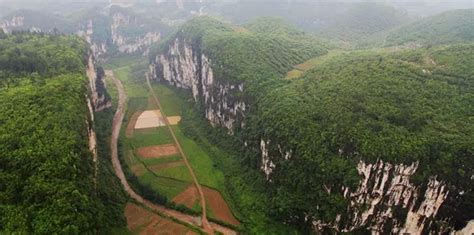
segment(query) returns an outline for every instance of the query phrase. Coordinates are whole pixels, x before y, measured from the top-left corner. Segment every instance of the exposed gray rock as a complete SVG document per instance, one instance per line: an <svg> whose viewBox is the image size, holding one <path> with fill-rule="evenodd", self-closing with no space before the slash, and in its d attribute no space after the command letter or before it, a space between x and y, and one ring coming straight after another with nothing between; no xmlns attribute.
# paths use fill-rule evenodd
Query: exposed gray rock
<svg viewBox="0 0 474 235"><path fill-rule="evenodd" d="M188 42L176 39L168 48L166 53L157 56L150 69L152 79L163 80L174 86L191 90L193 97L196 102L202 102L206 117L213 126L218 126L227 128L229 134L233 134L236 124L242 126L246 124L243 121L248 105L236 94L244 92L244 85L242 82L228 81L221 79L217 80L214 75L211 61L199 48L195 48Z"/></svg>
<svg viewBox="0 0 474 235"><path fill-rule="evenodd" d="M87 76L89 80L90 91L91 97L91 103L93 107L94 111L100 111L106 108L111 107L111 103L110 99L108 99L106 93L105 95L106 90L100 91L98 90L96 86L97 82L99 82L103 83L103 81L97 81L97 79L103 79L98 77L95 68L92 55L90 55L88 59L87 71Z"/></svg>
<svg viewBox="0 0 474 235"><path fill-rule="evenodd" d="M162 35L158 32L147 32L146 35L129 38L119 34L119 27L129 25L135 21L129 16L125 15L121 13L114 13L111 18L112 18L111 26L110 27L111 31L112 41L117 47L120 52L125 53L134 53L140 51L147 51L148 47L154 43L158 42Z"/></svg>

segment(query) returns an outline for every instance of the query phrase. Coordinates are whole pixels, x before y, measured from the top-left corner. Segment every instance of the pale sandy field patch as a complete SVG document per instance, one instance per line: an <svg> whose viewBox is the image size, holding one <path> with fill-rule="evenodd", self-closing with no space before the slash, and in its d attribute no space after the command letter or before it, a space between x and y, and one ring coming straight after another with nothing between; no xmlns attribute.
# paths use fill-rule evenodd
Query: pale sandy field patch
<svg viewBox="0 0 474 235"><path fill-rule="evenodd" d="M138 118L135 124L135 129L140 129L157 127L161 126L165 126L165 123L161 114L161 110L149 110L142 112Z"/></svg>

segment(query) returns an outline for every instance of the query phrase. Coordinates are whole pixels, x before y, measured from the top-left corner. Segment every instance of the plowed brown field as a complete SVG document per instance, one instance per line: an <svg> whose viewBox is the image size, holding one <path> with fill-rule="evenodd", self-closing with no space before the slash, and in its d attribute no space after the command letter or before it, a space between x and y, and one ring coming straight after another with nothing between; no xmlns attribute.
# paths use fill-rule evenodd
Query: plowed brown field
<svg viewBox="0 0 474 235"><path fill-rule="evenodd" d="M159 145L155 146L143 147L138 149L137 152L140 157L147 158L159 158L159 157L175 155L179 154L179 151L177 147L173 144L166 144L164 145Z"/></svg>
<svg viewBox="0 0 474 235"><path fill-rule="evenodd" d="M240 223L233 215L225 200L223 198L221 194L216 190L205 187L203 187L204 194L209 206L215 217L217 219L233 225L240 225Z"/></svg>
<svg viewBox="0 0 474 235"><path fill-rule="evenodd" d="M177 204L182 204L188 207L188 208L192 208L199 199L199 195L197 190L195 186L193 185L191 185L184 191L179 194L175 197L173 198L173 202L175 202Z"/></svg>
<svg viewBox="0 0 474 235"><path fill-rule="evenodd" d="M163 235L167 234L171 235L180 234L184 234L188 235L193 234L198 234L185 226L177 223L170 220L157 215L137 205L132 203L128 203L125 208L125 217L126 215L128 229L134 234L159 234Z"/></svg>
<svg viewBox="0 0 474 235"><path fill-rule="evenodd" d="M151 166L149 168L154 172L165 169L170 168L176 167L179 166L184 165L184 162L182 161L176 161L174 162L164 163Z"/></svg>

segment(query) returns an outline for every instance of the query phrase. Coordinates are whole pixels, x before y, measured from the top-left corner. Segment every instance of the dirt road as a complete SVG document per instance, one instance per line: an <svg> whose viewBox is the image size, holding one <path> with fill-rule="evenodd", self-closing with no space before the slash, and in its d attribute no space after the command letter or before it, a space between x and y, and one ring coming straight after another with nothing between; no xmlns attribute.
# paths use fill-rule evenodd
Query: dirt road
<svg viewBox="0 0 474 235"><path fill-rule="evenodd" d="M182 222L195 226L201 226L201 218L189 215L154 204L138 195L130 186L127 181L123 172L118 156L118 149L117 144L123 119L126 103L126 96L123 85L119 80L115 78L113 72L107 69L106 76L112 80L117 88L119 97L117 109L113 120L111 142L111 154L114 170L117 176L120 180L125 190L129 195L133 199L149 208L167 216L174 218ZM208 230L211 234L213 230L226 234L238 234L233 230L228 228L214 223L208 223L212 230Z"/></svg>

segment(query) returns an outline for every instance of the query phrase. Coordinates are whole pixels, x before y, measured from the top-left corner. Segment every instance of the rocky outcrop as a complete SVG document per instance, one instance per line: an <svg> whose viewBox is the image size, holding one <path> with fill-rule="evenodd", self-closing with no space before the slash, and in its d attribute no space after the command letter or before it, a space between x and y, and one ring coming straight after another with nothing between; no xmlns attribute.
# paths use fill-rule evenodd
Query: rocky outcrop
<svg viewBox="0 0 474 235"><path fill-rule="evenodd" d="M203 104L205 116L213 126L225 127L231 135L234 131L235 126L243 127L245 125L244 121L245 113L249 106L245 103L241 95L244 91L244 83L235 81L229 81L222 79L216 79L212 67L212 63L208 57L203 53L198 45L193 45L185 40L177 39L167 47L167 52L157 56L150 67L151 78L158 80L165 81L170 84L177 87L191 90L193 96L195 101Z"/></svg>
<svg viewBox="0 0 474 235"><path fill-rule="evenodd" d="M93 127L94 119L94 111L90 101L92 100L90 97L86 96L88 106L89 110L90 119L87 119L86 124L87 122L88 131L87 129L88 134L89 146L89 151L92 153L94 166L95 170L94 171L94 183L96 187L97 167L98 154L97 149L97 140L96 133Z"/></svg>
<svg viewBox="0 0 474 235"><path fill-rule="evenodd" d="M407 165L403 164L394 164L380 160L374 163L360 161L356 167L361 179L358 186L355 190L345 186L338 190L325 187L328 194L335 193L340 193L350 202L347 211L347 217L342 223L340 214L332 221L322 221L317 218L305 218L312 221L314 231L323 231L328 228L341 232L350 232L362 228L366 228L374 234L420 234L432 231L431 226L435 220L442 226L438 230L448 231L453 229L448 224L436 217L450 193L446 182L439 180L434 176L420 186L413 184L411 179L418 169L419 163L415 162ZM269 154L271 140L261 140L260 144L261 158L261 169L265 174L268 181L272 182L272 173L275 169L274 157ZM280 150L278 157L288 160L292 157L292 153L283 151L279 145L277 145Z"/></svg>
<svg viewBox="0 0 474 235"><path fill-rule="evenodd" d="M316 231L321 231L329 227L339 232L350 232L365 226L373 234L420 234L430 231L429 227L433 221L449 192L445 182L438 181L435 177L430 178L424 190L420 187L416 187L409 179L417 171L418 165L418 161L409 165L399 164L390 164L380 160L373 164L369 164L362 161L358 164L357 169L362 178L357 189L352 192L349 188L345 187L341 190L345 198L350 199L350 205L347 209L349 215L349 221L344 223L340 221L341 215L336 216L336 220L329 222L324 222L313 218L313 226ZM449 229L447 223L445 229Z"/></svg>
<svg viewBox="0 0 474 235"><path fill-rule="evenodd" d="M1 23L0 26L3 30L5 32L11 32L12 28L21 27L24 25L24 17L22 16L13 16L10 20L6 20Z"/></svg>
<svg viewBox="0 0 474 235"><path fill-rule="evenodd" d="M125 53L146 52L149 46L159 41L162 35L158 32L148 32L144 35L133 37L127 37L119 33L119 28L123 26L127 26L131 24L137 24L136 19L121 13L114 13L111 18L112 18L111 27L110 25L112 41L117 47L120 52Z"/></svg>
<svg viewBox="0 0 474 235"><path fill-rule="evenodd" d="M474 220L470 220L465 227L455 232L450 233L452 234L457 235L472 235L474 232Z"/></svg>
<svg viewBox="0 0 474 235"><path fill-rule="evenodd" d="M445 182L439 181L435 177L431 177L424 187L417 187L409 180L417 171L419 163L415 162L409 165L399 164L393 164L380 160L372 164L360 161L357 167L357 169L362 178L357 189L352 192L347 188L343 188L343 193L346 198L350 200L351 222L346 225L335 225L339 230L344 232L348 232L360 227L365 226L375 233L400 233L421 234L424 229L429 227L431 222L436 216L438 211L449 194ZM366 205L366 209L360 209L362 205Z"/></svg>
<svg viewBox="0 0 474 235"><path fill-rule="evenodd" d="M94 24L93 20L89 20L84 30L81 30L76 33L79 36L83 38L89 43L92 54L95 58L102 58L107 52L107 48L105 43L103 42L94 42L92 39L93 33L94 35L93 24Z"/></svg>
<svg viewBox="0 0 474 235"><path fill-rule="evenodd" d="M96 74L96 69L93 62L93 57L91 54L88 59L87 71L87 76L89 80L90 91L91 95L91 104L95 112L96 111L100 111L106 108L111 107L111 102L107 95L105 88L105 85L103 81L103 76L98 76L97 72ZM100 89L100 87L102 87L105 89Z"/></svg>

